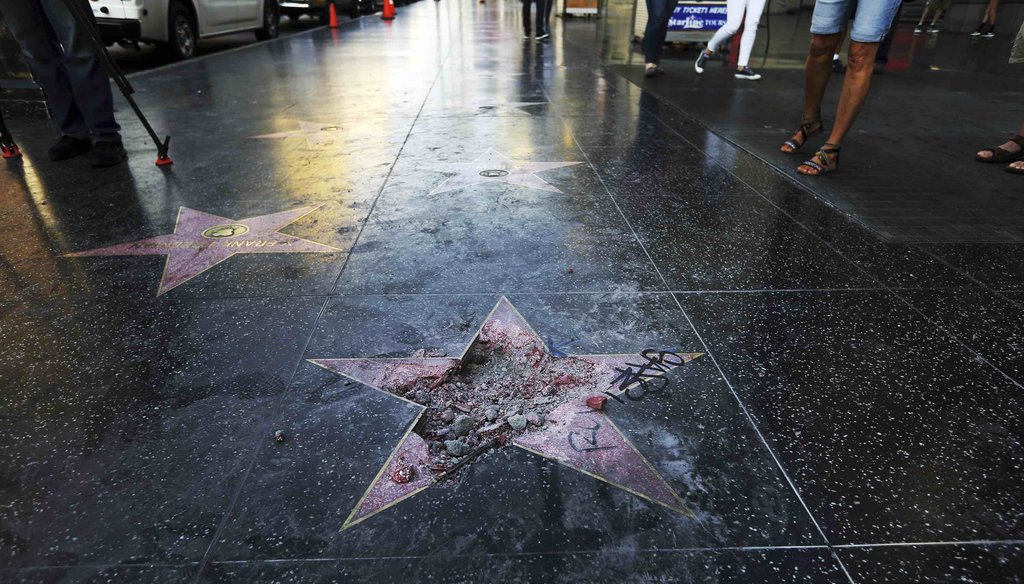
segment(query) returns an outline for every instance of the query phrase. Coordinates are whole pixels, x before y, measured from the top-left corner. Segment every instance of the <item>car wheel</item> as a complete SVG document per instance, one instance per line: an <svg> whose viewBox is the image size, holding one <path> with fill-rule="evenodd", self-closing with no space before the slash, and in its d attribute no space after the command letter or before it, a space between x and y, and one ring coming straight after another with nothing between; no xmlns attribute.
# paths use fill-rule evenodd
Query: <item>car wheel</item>
<svg viewBox="0 0 1024 584"><path fill-rule="evenodd" d="M261 29L257 29L255 32L257 39L263 41L277 38L279 34L280 18L280 9L278 4L278 0L265 0L264 5L263 25Z"/></svg>
<svg viewBox="0 0 1024 584"><path fill-rule="evenodd" d="M177 0L171 2L168 11L168 33L169 41L164 47L165 51L175 60L182 60L194 57L198 48L198 36L195 21L189 9Z"/></svg>

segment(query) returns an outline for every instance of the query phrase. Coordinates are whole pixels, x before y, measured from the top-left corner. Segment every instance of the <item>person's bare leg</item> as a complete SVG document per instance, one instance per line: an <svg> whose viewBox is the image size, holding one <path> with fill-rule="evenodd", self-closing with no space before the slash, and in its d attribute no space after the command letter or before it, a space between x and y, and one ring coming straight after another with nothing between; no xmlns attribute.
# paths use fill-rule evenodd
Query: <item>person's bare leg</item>
<svg viewBox="0 0 1024 584"><path fill-rule="evenodd" d="M821 35L813 34L805 66L805 99L801 125L818 120L820 116L821 105L828 82L832 72L832 57L844 38L844 32L830 35ZM786 153L792 153L796 150L787 144L780 149ZM802 137L799 131L790 139L795 143L799 143Z"/></svg>
<svg viewBox="0 0 1024 584"><path fill-rule="evenodd" d="M934 14L931 22L931 26L934 28L935 27L938 20L943 12L942 10L937 10Z"/></svg>
<svg viewBox="0 0 1024 584"><path fill-rule="evenodd" d="M825 91L832 72L832 58L843 39L844 32L831 35L813 35L805 67L805 98L803 114L803 121L816 119L820 111Z"/></svg>
<svg viewBox="0 0 1024 584"><path fill-rule="evenodd" d="M1021 151L1022 147L1011 139L998 147L1009 152L1014 153ZM984 159L992 158L993 154L991 151L986 150L977 152L977 157ZM1024 137L1024 124L1023 122L1018 134Z"/></svg>
<svg viewBox="0 0 1024 584"><path fill-rule="evenodd" d="M836 115L836 119L827 143L838 149L841 145L844 138L850 129L868 95L873 71L873 66L879 43L864 43L853 41L850 47L847 69ZM807 174L817 174L817 170L806 165L801 165L800 169Z"/></svg>
<svg viewBox="0 0 1024 584"><path fill-rule="evenodd" d="M930 7L926 6L918 23L918 27L922 27L924 24L929 8Z"/></svg>

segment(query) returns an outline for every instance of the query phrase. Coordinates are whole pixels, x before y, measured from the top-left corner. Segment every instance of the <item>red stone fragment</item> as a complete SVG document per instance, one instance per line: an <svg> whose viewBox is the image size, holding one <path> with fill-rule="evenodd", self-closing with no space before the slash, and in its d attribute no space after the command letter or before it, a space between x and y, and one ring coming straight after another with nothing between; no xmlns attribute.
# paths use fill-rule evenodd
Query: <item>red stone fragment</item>
<svg viewBox="0 0 1024 584"><path fill-rule="evenodd" d="M557 386L573 384L574 380L569 374L563 374L558 376L553 380L553 384Z"/></svg>
<svg viewBox="0 0 1024 584"><path fill-rule="evenodd" d="M587 398L586 403L588 407L594 410L602 410L607 401L607 397L601 396L592 396Z"/></svg>
<svg viewBox="0 0 1024 584"><path fill-rule="evenodd" d="M405 484L410 482L414 475L414 468L410 465L402 463L393 472L391 478L394 483L399 484Z"/></svg>

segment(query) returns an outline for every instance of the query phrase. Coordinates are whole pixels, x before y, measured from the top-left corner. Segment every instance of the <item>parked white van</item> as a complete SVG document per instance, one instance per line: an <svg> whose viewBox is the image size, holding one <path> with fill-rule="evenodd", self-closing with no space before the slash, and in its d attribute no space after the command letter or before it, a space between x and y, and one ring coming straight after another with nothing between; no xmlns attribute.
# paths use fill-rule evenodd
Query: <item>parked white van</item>
<svg viewBox="0 0 1024 584"><path fill-rule="evenodd" d="M161 44L174 58L185 59L195 56L200 39L245 31L255 31L257 38L263 40L278 37L280 14L279 0L90 0L102 38L109 44L122 43L131 45L140 42Z"/></svg>

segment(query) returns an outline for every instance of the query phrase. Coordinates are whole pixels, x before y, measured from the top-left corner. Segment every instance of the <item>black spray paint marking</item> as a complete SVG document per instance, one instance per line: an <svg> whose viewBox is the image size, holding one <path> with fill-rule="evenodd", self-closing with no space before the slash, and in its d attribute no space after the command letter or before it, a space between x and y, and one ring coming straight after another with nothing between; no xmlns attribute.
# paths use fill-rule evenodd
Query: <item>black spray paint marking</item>
<svg viewBox="0 0 1024 584"><path fill-rule="evenodd" d="M613 388L618 384L618 394L607 391L603 392L620 403L626 403L619 395L623 392L630 401L638 401L642 399L649 393L658 393L667 389L669 382L667 375L668 371L685 363L685 359L680 355L670 351L651 349L646 349L639 354L646 362L636 363L626 363L624 368L614 368L619 374L611 383Z"/></svg>

